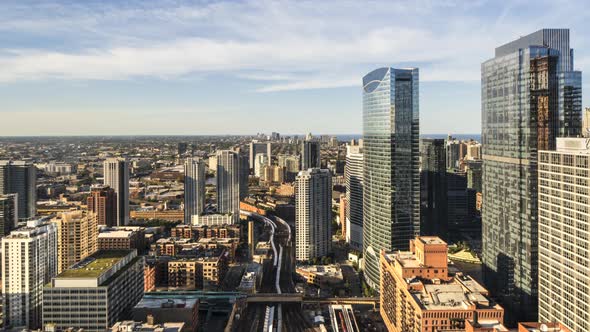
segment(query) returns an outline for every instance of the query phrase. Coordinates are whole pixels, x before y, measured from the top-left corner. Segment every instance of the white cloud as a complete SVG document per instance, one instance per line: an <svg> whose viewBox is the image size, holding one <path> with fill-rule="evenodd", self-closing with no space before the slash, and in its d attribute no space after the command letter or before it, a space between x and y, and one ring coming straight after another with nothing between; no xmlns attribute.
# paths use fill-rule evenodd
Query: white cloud
<svg viewBox="0 0 590 332"><path fill-rule="evenodd" d="M258 81L264 85L255 91L265 92L350 86L357 86L361 76L367 69L384 65L417 66L421 68L421 79L428 81L452 81L479 80L479 63L493 56L493 48L503 42L551 23L563 21L568 6L547 2L540 13L532 11L525 20L515 13L531 6L519 4L509 8L495 8L494 3L476 2L399 1L395 2L298 2L253 1L237 3L214 3L198 6L168 2L159 5L105 6L98 9L81 5L65 6L58 3L45 5L42 11L22 5L8 6L0 32L23 34L40 40L63 37L65 43L59 47L34 48L8 44L0 53L0 82L61 79L92 80L121 80L146 77L167 79L182 77L196 73L233 72L237 77ZM582 9L580 21L587 16Z"/></svg>

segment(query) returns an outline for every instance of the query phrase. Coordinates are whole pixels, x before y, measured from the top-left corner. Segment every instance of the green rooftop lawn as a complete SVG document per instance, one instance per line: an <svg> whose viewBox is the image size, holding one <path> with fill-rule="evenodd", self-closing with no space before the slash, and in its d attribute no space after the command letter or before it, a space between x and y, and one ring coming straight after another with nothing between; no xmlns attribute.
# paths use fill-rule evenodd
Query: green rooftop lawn
<svg viewBox="0 0 590 332"><path fill-rule="evenodd" d="M85 261L90 258L94 258L94 261L91 262L82 267L76 268L70 268L62 272L57 278L83 278L98 277L131 252L127 250L111 250L109 251L100 251L90 256Z"/></svg>

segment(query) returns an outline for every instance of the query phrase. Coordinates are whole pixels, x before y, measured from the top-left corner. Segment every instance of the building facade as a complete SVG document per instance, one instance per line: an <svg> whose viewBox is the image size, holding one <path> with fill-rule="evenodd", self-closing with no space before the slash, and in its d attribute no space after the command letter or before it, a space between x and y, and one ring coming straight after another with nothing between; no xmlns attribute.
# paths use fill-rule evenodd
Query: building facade
<svg viewBox="0 0 590 332"><path fill-rule="evenodd" d="M110 251L99 251L79 263L64 271L43 288L43 325L52 324L58 332L71 328L92 332L101 332L107 330L122 318L122 313L128 313L142 298L144 289L143 266L143 257L137 255L135 250L127 251L108 250Z"/></svg>
<svg viewBox="0 0 590 332"><path fill-rule="evenodd" d="M539 151L539 299L539 322L559 322L572 331L590 331L589 317L590 309L590 267L589 250L590 240L590 138L557 138L557 151Z"/></svg>
<svg viewBox="0 0 590 332"><path fill-rule="evenodd" d="M379 256L381 250L407 249L409 241L420 233L420 187L419 164L419 77L418 68L408 69L379 68L366 75L363 79L363 144L364 148L363 207L363 247L365 262L365 278L368 284L375 289L379 289Z"/></svg>
<svg viewBox="0 0 590 332"><path fill-rule="evenodd" d="M482 257L485 283L506 308L508 322L537 320L538 293L538 244L537 157L539 150L555 150L555 137L577 137L581 131L581 73L573 70L573 52L569 44L569 29L543 29L496 48L495 57L483 63L481 68L482 96L482 193L484 203L482 209Z"/></svg>
<svg viewBox="0 0 590 332"><path fill-rule="evenodd" d="M116 197L116 205L117 213L115 226L123 226L129 224L129 164L127 159L123 158L109 158L104 161L104 185L111 187L115 191Z"/></svg>
<svg viewBox="0 0 590 332"><path fill-rule="evenodd" d="M297 261L306 261L328 255L331 250L331 241L332 237L331 230L331 195L332 191L331 174L327 169L321 169L315 168L305 171L301 171L296 178L296 191L295 195L296 205L296 218L295 222L296 232L296 252L295 256Z"/></svg>
<svg viewBox="0 0 590 332"><path fill-rule="evenodd" d="M321 168L321 161L320 142L312 140L307 140L302 142L301 149L301 170L306 170L310 168Z"/></svg>
<svg viewBox="0 0 590 332"><path fill-rule="evenodd" d="M33 218L36 214L36 202L37 198L36 185L36 168L32 163L21 161L0 161L0 194L18 194L18 218L20 219Z"/></svg>
<svg viewBox="0 0 590 332"><path fill-rule="evenodd" d="M217 166L217 174L216 178L217 182L217 198L218 212L221 214L231 215L234 223L237 223L239 218L240 186L239 156L237 152L226 150L217 151L217 157L218 161Z"/></svg>
<svg viewBox="0 0 590 332"><path fill-rule="evenodd" d="M203 213L205 206L205 166L204 161L199 158L186 158L184 165L185 174L184 179L184 224L191 224L193 214L194 215L199 215Z"/></svg>
<svg viewBox="0 0 590 332"><path fill-rule="evenodd" d="M94 213L83 211L73 211L61 213L50 221L56 224L58 244L57 248L58 262L58 274L76 263L84 259L98 250L98 224L97 217Z"/></svg>
<svg viewBox="0 0 590 332"><path fill-rule="evenodd" d="M117 205L116 194L114 190L107 186L93 186L91 189L90 195L87 199L87 207L89 211L97 215L99 225L104 225L108 227L112 227L116 225L117 219Z"/></svg>
<svg viewBox="0 0 590 332"><path fill-rule="evenodd" d="M257 154L263 154L267 156L267 162L270 164L272 160L272 142L260 142L252 141L249 146L249 167L253 170L255 166L255 159Z"/></svg>
<svg viewBox="0 0 590 332"><path fill-rule="evenodd" d="M51 280L57 273L57 233L55 224L40 220L27 221L27 226L13 231L9 235L2 238L2 283L4 326L6 328L24 327L32 329L42 328L42 302L43 286Z"/></svg>
<svg viewBox="0 0 590 332"><path fill-rule="evenodd" d="M420 140L420 147L421 169L420 173L421 181L421 220L420 231L421 235L438 236L444 240L448 240L448 227L447 206L446 150L444 139L429 139L425 138Z"/></svg>
<svg viewBox="0 0 590 332"><path fill-rule="evenodd" d="M11 231L17 227L18 219L18 194L10 194L6 195L0 195L0 238L8 235Z"/></svg>
<svg viewBox="0 0 590 332"><path fill-rule="evenodd" d="M362 149L359 145L347 145L346 161L345 168L346 198L348 207L346 211L346 217L345 221L347 230L346 235L346 242L353 248L357 250L362 250L363 245L363 173L364 159Z"/></svg>

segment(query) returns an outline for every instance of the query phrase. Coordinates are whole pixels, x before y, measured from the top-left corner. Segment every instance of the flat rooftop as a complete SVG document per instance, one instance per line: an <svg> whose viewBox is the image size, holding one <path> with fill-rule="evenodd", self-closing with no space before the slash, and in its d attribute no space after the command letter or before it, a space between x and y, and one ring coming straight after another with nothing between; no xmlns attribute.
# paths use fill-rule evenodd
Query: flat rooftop
<svg viewBox="0 0 590 332"><path fill-rule="evenodd" d="M98 238L129 238L134 232L135 231L120 230L117 230L113 231L106 231L99 233Z"/></svg>
<svg viewBox="0 0 590 332"><path fill-rule="evenodd" d="M427 244L446 245L446 242L445 242L441 239L439 237L433 236L421 236L417 238L417 239L423 243Z"/></svg>
<svg viewBox="0 0 590 332"><path fill-rule="evenodd" d="M162 298L158 297L144 296L141 300L135 307L135 309L146 308L152 309L157 308L192 308L197 304L199 300L195 297L175 298Z"/></svg>
<svg viewBox="0 0 590 332"><path fill-rule="evenodd" d="M61 273L57 278L97 278L110 269L116 264L122 260L132 252L129 250L107 250L105 251L99 251L76 264Z"/></svg>

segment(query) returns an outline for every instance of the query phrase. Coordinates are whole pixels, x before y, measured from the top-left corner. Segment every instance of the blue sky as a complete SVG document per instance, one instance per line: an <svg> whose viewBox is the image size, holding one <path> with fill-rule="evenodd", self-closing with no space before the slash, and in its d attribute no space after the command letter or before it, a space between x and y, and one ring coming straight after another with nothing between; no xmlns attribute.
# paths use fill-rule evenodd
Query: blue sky
<svg viewBox="0 0 590 332"><path fill-rule="evenodd" d="M260 132L302 133L306 132L338 134L361 132L361 77L372 69L383 66L420 67L421 133L478 133L480 129L480 63L492 57L496 46L544 27L571 29L571 44L575 51L575 68L583 71L584 105L588 107L588 74L590 70L589 9L585 1L545 0L523 1L239 1L3 1L0 10L0 135L30 135L249 134Z"/></svg>

